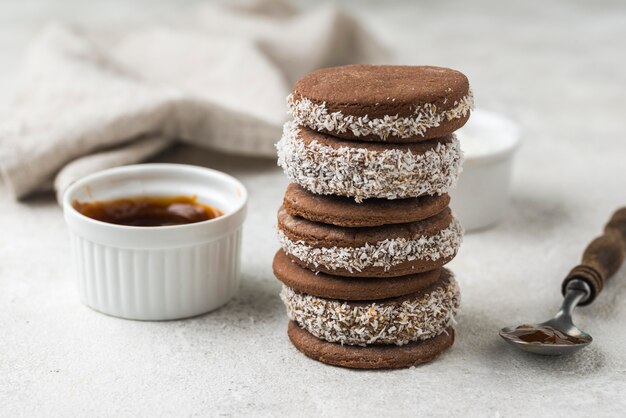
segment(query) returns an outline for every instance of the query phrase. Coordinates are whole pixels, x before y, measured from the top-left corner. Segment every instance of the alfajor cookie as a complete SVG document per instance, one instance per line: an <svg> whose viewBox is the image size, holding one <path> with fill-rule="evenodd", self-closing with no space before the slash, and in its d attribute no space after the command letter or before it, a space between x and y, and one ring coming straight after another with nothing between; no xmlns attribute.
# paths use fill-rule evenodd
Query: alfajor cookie
<svg viewBox="0 0 626 418"><path fill-rule="evenodd" d="M338 137L366 141L413 142L447 136L465 124L473 107L473 98L467 77L459 72L448 68L429 66L395 66L349 65L340 67L324 68L308 74L297 82L292 93L288 98L288 106L294 120L300 125Z"/></svg>
<svg viewBox="0 0 626 418"><path fill-rule="evenodd" d="M291 121L285 124L282 137L276 145L278 153L278 163L291 181L314 193L352 197L358 202L371 198L396 199L445 194L455 185L459 175L462 162L462 152L455 136L451 135L434 140L411 144L383 144L359 142L343 140L302 127Z"/></svg>
<svg viewBox="0 0 626 418"><path fill-rule="evenodd" d="M288 336L293 345L305 355L315 360L331 365L342 367L358 369L394 369L411 367L431 361L448 349L453 344L455 336L453 328L449 328L434 338L419 342L412 342L402 346L388 345L379 345L366 347L345 345L327 342L317 338L298 326L294 321L290 321L288 327Z"/></svg>
<svg viewBox="0 0 626 418"><path fill-rule="evenodd" d="M374 227L356 228L342 227L309 221L303 218L291 216L282 206L278 213L278 238L285 253L294 261L304 267L313 270L341 276L370 277L394 277L437 269L452 260L456 254L461 243L463 232L459 222L453 217L449 207L434 216L418 222Z"/></svg>
<svg viewBox="0 0 626 418"><path fill-rule="evenodd" d="M439 280L442 270L438 269L426 272L397 277L371 279L373 278L342 277L330 275L323 273L316 273L293 262L283 251L279 250L274 257L273 266L274 275L286 286L297 292L328 299L339 299L349 301L378 300L396 297L414 293L429 287Z"/></svg>
<svg viewBox="0 0 626 418"><path fill-rule="evenodd" d="M301 327L314 336L325 341L350 345L393 344L400 346L411 342L424 341L438 336L454 323L454 318L460 306L460 294L458 286L451 272L443 268L440 278L432 285L415 293L395 298L376 301L360 302L329 299L298 292L284 285L281 294L281 298L286 306L289 317Z"/></svg>
<svg viewBox="0 0 626 418"><path fill-rule="evenodd" d="M283 206L289 215L302 217L311 221L347 227L358 227L379 226L387 224L393 224L415 222L434 216L444 210L450 202L450 198L448 194L393 200L372 198L359 203L355 202L352 198L328 195L324 196L313 193L292 182L286 190L283 201Z"/></svg>

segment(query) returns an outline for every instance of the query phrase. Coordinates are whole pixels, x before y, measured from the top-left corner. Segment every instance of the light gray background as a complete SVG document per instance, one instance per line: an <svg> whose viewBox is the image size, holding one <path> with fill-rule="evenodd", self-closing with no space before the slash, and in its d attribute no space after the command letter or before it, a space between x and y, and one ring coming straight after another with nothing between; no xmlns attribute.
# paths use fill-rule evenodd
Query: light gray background
<svg viewBox="0 0 626 418"><path fill-rule="evenodd" d="M278 297L279 285L271 273L271 259L277 246L274 234L275 213L287 182L273 162L220 156L180 147L157 160L194 163L223 170L242 179L250 191L249 215L245 228L242 286L238 298L217 312L185 321L154 323L124 321L96 313L79 304L71 271L69 241L60 210L51 196L41 196L19 203L9 201L0 184L0 415L305 415L370 414L484 416L616 416L624 413L626 384L626 303L626 268L621 271L594 305L580 310L576 321L596 339L591 347L569 358L539 358L514 352L496 337L500 326L550 316L560 303L560 280L578 260L585 244L598 233L614 208L626 204L625 70L626 4L619 1L532 1L516 2L487 1L459 3L371 2L345 4L365 19L374 31L399 54L401 62L444 65L461 69L470 77L479 106L506 114L521 124L525 142L517 157L512 202L505 221L495 229L467 236L459 256L450 264L462 285L463 301L456 345L436 362L419 368L390 372L358 372L325 366L301 356L287 341L285 311ZM90 2L76 1L1 2L0 7L0 86L3 91L1 109L6 109L26 43L48 20L59 19L98 29L159 22L180 23L196 2Z"/></svg>

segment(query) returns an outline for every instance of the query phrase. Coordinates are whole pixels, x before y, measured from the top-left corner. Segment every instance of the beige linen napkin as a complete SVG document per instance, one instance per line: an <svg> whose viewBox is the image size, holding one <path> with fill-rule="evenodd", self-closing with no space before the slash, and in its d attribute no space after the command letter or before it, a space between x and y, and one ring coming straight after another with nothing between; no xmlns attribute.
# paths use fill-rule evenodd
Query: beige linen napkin
<svg viewBox="0 0 626 418"><path fill-rule="evenodd" d="M58 195L77 178L100 169L142 161L170 146L176 140L225 152L271 157L285 118L285 99L294 81L307 72L319 67L357 62L380 62L386 58L386 52L355 18L334 7L327 6L298 13L280 1L257 1L243 6L206 6L195 13L196 25L184 29L160 27L114 34L95 34L59 25L49 26L28 48L21 80L11 112L0 125L0 169L9 192L17 199L50 186L53 180Z"/></svg>

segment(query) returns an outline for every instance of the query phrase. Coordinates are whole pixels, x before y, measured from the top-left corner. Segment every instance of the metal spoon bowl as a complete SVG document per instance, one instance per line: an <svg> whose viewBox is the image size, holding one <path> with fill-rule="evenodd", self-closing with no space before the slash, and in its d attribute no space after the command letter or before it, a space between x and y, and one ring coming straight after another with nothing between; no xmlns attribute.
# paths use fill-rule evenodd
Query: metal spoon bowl
<svg viewBox="0 0 626 418"><path fill-rule="evenodd" d="M524 351L542 355L548 355L552 356L570 354L590 344L593 340L591 336L578 328L573 323L572 318L572 314L575 307L589 296L591 291L587 283L581 280L573 280L568 283L565 297L561 308L554 318L538 324L533 324L532 327L550 327L581 341L575 344L562 344L534 342L529 342L523 341L511 334L518 327L514 326L502 328L499 334L506 342Z"/></svg>

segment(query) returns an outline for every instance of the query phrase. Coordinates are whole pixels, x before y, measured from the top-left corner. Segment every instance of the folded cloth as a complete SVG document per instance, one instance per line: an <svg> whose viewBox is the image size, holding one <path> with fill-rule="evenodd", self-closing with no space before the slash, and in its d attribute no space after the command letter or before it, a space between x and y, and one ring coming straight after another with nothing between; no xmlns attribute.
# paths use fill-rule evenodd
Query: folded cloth
<svg viewBox="0 0 626 418"><path fill-rule="evenodd" d="M293 82L305 73L319 67L359 62L381 62L387 58L386 51L355 18L331 5L297 13L287 3L267 0L233 6L206 6L196 13L197 24L191 29L157 27L128 33L96 34L57 24L47 27L27 50L25 67L12 109L0 125L0 170L10 193L17 199L54 185L58 195L76 179L99 169L142 161L163 150L177 140L225 152L272 157L285 118L285 99Z"/></svg>

